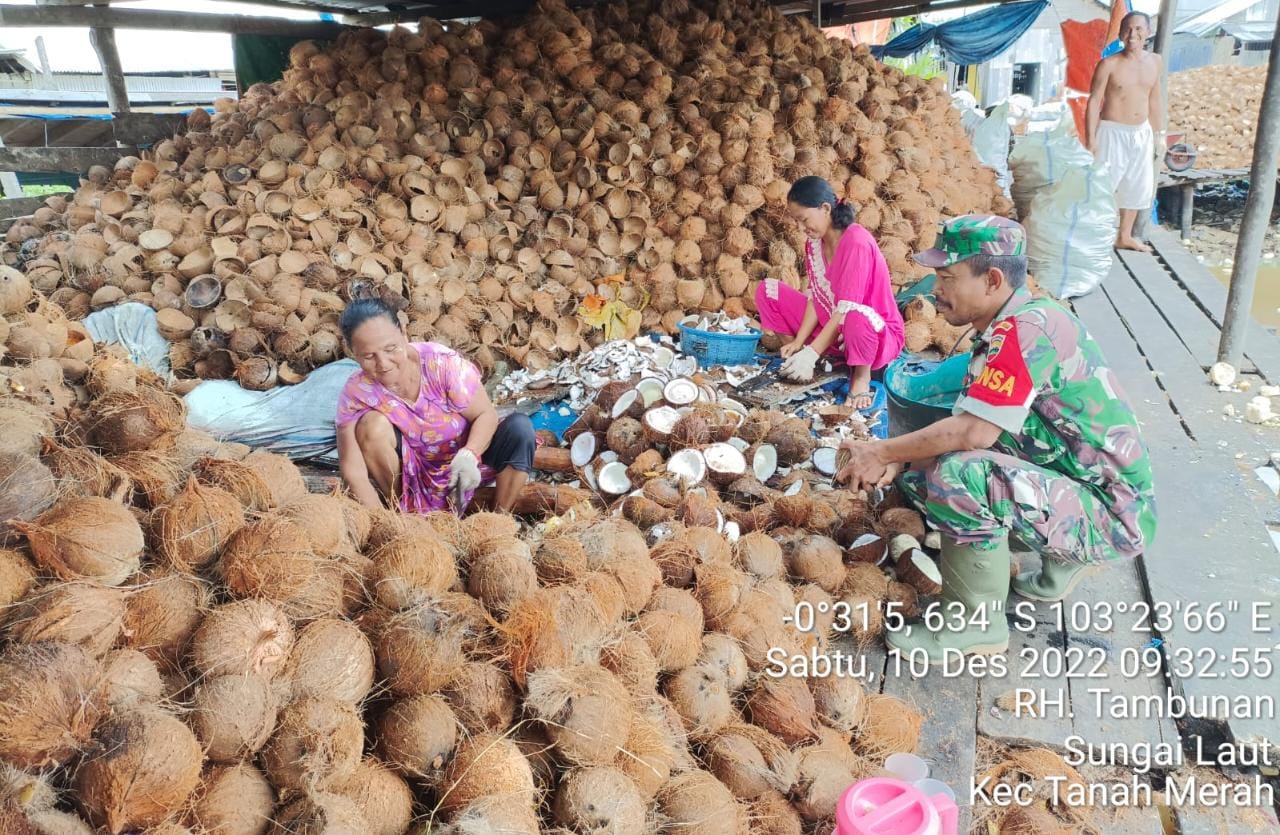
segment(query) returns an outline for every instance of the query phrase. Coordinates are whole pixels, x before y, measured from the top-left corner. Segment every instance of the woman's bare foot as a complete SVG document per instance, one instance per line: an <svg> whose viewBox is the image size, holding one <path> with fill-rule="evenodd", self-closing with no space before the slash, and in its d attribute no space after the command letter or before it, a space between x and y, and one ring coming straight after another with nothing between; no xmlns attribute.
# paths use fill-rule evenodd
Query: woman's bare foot
<svg viewBox="0 0 1280 835"><path fill-rule="evenodd" d="M1143 242L1135 238L1130 237L1128 238L1118 238L1115 244L1115 248L1141 252L1150 254L1151 250L1149 246Z"/></svg>
<svg viewBox="0 0 1280 835"><path fill-rule="evenodd" d="M851 392L848 397L846 402L850 405L857 411L862 411L871 407L874 402L874 395L869 391L862 391L860 392Z"/></svg>

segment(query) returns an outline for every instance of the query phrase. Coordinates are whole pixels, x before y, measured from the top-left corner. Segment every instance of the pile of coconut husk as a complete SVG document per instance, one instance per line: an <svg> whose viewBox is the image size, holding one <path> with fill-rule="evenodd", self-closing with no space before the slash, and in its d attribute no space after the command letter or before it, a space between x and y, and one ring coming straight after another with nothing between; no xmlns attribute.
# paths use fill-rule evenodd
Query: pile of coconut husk
<svg viewBox="0 0 1280 835"><path fill-rule="evenodd" d="M805 236L785 215L788 184L803 175L822 175L858 207L857 220L876 235L897 284L920 275L909 254L931 244L942 216L1010 208L970 145L940 80L926 81L878 63L866 48L829 38L801 16L784 16L775 6L667 0L575 10L556 0L546 0L527 18L467 25L423 19L415 28L346 31L328 48L306 41L293 47L283 81L252 86L241 99L193 111L183 133L109 169L96 166L73 195L51 197L32 218L9 229L4 257L74 317L130 299L155 307L178 374L235 379L256 390L299 380L312 368L340 356L339 313L351 299L377 295L405 311L411 336L446 343L469 354L486 371L503 357L535 370L602 340L576 313L582 300L618 301L639 313L642 328L672 331L686 313L724 311L734 318L753 313L753 289L766 275L799 286Z"/></svg>
<svg viewBox="0 0 1280 835"><path fill-rule="evenodd" d="M1248 168L1252 165L1253 147L1267 66L1241 67L1215 65L1172 73L1169 78L1168 130L1173 133L1185 133L1187 142L1197 149L1196 168Z"/></svg>
<svg viewBox="0 0 1280 835"><path fill-rule="evenodd" d="M838 638L827 604L917 597L910 570L894 581L878 564L924 530L918 515L800 478L749 501L738 499L774 450L784 459L805 447L784 423L762 431L763 414L747 415L737 433L761 432L751 472L729 483L636 474L641 493L615 502L617 517L586 488L523 519L493 513L408 515L363 507L342 494L311 494L288 459L211 439L186 428L180 402L156 379L107 354L96 354L87 378L85 401L60 411L11 396L0 401L6 428L0 468L5 521L0 537L0 829L7 833L405 833L428 824L446 832L789 833L829 831L835 801L854 779L879 773L886 754L916 748L921 718L906 703L865 689L858 679L770 676L767 652L776 646L795 656L822 651ZM679 450L699 452L709 473L721 473L721 460L695 431ZM807 632L790 621L802 602L822 613ZM694 406L688 413L723 434L718 416ZM670 439L640 451L632 461L669 448ZM647 507L663 518L631 522ZM630 392L610 390L615 408Z"/></svg>

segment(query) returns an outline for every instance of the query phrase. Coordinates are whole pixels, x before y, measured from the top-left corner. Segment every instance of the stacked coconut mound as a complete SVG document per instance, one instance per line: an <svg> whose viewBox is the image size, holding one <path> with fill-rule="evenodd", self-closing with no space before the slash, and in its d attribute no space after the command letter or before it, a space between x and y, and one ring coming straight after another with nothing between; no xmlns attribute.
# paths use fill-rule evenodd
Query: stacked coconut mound
<svg viewBox="0 0 1280 835"><path fill-rule="evenodd" d="M1197 149L1196 168L1249 168L1251 164L1266 67L1235 67L1218 65L1172 73L1169 78L1169 131L1186 133L1186 141Z"/></svg>
<svg viewBox="0 0 1280 835"><path fill-rule="evenodd" d="M939 217L973 211L1008 211L991 171L978 163L942 84L909 77L773 6L667 0L576 10L549 0L534 14L510 24L449 25L425 19L415 29L350 31L325 50L307 42L294 47L284 80L191 115L186 132L111 170L95 168L74 196L53 198L28 221L9 229L7 262L25 264L34 284L76 316L132 298L156 308L178 372L205 378L236 378L253 389L297 381L310 369L340 355L336 316L351 298L377 294L406 309L412 336L437 340L467 352L487 371L502 356L536 369L601 339L574 316L580 300L593 294L643 308L644 328L672 331L683 314L699 311L751 312L754 286L767 274L799 285L804 236L784 215L788 183L805 174L823 175L859 207L858 220L876 235L899 284L918 274L908 254L932 243Z"/></svg>
<svg viewBox="0 0 1280 835"><path fill-rule="evenodd" d="M971 327L950 325L937 311L934 305L927 297L920 295L910 300L903 309L905 342L906 351L919 353L933 349L947 356L957 353L966 353L971 350L973 332Z"/></svg>
<svg viewBox="0 0 1280 835"><path fill-rule="evenodd" d="M0 829L7 833L403 833L426 821L452 832L827 832L837 796L856 778L877 773L885 754L915 748L921 719L906 705L847 678L772 677L765 672L771 647L792 655L822 651L838 639L825 612L807 633L785 621L803 601L821 613L839 599L877 613L879 600L916 598L916 589L877 568L891 534L924 534L919 516L901 508L870 509L862 498L823 492L811 482L756 505L753 530L732 541L719 531L724 513L712 485L645 479L643 499L675 511L645 532L624 518L605 518L585 502L526 531L513 516L409 516L365 509L344 496L308 494L295 466L277 456L214 443L184 429L180 402L142 372L106 356L93 357L89 403L57 415L12 398L3 401L7 428L0 472L7 521L0 530L0 629ZM880 626L871 622L854 635L870 641Z"/></svg>

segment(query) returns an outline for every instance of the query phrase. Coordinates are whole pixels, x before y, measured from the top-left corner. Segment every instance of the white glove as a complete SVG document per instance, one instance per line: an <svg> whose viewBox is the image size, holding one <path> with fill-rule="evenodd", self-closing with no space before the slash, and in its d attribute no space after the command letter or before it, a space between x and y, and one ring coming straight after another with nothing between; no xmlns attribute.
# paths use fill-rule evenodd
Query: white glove
<svg viewBox="0 0 1280 835"><path fill-rule="evenodd" d="M813 380L816 364L819 358L817 352L810 346L806 346L794 354L783 363L780 369L780 376L799 382L807 382Z"/></svg>
<svg viewBox="0 0 1280 835"><path fill-rule="evenodd" d="M450 466L450 474L448 487L450 496L456 507L460 508L463 497L480 486L481 478L478 459L470 449L463 446L454 456Z"/></svg>

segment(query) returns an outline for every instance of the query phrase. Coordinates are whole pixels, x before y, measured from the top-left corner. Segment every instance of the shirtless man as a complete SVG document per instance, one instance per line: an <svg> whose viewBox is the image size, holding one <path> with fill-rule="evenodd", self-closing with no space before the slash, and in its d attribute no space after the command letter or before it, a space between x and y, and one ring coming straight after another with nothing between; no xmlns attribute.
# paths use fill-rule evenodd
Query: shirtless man
<svg viewBox="0 0 1280 835"><path fill-rule="evenodd" d="M1130 12L1122 21L1119 34L1124 50L1099 62L1093 76L1086 116L1086 144L1097 160L1108 163L1120 212L1120 224L1116 247L1149 252L1149 247L1134 237L1133 227L1140 212L1149 210L1154 194L1154 160L1162 150L1164 131L1160 81L1162 70L1161 57L1145 51L1145 44L1151 33L1150 17L1142 12Z"/></svg>

